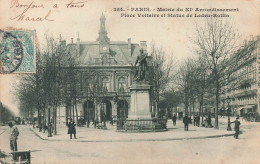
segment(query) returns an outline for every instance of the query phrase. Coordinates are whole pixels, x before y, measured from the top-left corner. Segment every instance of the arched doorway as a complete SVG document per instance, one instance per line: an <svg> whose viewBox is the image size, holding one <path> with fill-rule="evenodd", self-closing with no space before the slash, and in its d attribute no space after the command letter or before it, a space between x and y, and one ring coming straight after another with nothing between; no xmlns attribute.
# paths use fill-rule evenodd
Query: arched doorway
<svg viewBox="0 0 260 164"><path fill-rule="evenodd" d="M84 105L84 119L87 123L88 120L90 122L94 120L95 116L94 106L94 102L89 100L85 102Z"/></svg>
<svg viewBox="0 0 260 164"><path fill-rule="evenodd" d="M108 121L110 121L112 117L112 105L110 101L108 100L104 100L100 105L101 109L101 113L103 113L104 111L105 116L105 120Z"/></svg>
<svg viewBox="0 0 260 164"><path fill-rule="evenodd" d="M128 102L125 100L119 100L117 104L117 116L119 119L122 118L128 118Z"/></svg>

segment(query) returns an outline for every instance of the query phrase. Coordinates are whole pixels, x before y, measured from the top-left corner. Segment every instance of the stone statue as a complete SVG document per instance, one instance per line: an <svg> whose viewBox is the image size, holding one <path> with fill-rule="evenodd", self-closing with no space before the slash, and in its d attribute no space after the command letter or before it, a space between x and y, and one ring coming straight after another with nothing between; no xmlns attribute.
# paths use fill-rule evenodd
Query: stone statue
<svg viewBox="0 0 260 164"><path fill-rule="evenodd" d="M137 57L135 64L135 66L137 69L135 75L135 77L134 75L136 81L141 81L145 80L145 74L147 70L147 64L146 57L147 59L147 54L144 54L144 53L143 49L140 49L140 53Z"/></svg>

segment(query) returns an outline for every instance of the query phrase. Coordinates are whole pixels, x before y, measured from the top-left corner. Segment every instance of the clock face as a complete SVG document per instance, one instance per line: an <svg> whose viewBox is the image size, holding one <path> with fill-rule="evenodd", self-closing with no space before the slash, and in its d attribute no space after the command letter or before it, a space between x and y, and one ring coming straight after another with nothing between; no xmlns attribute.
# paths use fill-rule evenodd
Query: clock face
<svg viewBox="0 0 260 164"><path fill-rule="evenodd" d="M107 47L103 47L104 52L106 49L107 51Z"/></svg>

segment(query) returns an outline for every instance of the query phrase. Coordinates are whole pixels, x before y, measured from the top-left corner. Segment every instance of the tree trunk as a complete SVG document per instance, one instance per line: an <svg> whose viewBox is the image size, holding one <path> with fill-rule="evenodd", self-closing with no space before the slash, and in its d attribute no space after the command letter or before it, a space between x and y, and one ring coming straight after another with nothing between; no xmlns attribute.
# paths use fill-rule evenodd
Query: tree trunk
<svg viewBox="0 0 260 164"><path fill-rule="evenodd" d="M191 104L191 100L189 103L189 116L191 119L191 108L192 110Z"/></svg>
<svg viewBox="0 0 260 164"><path fill-rule="evenodd" d="M215 115L215 129L219 129L218 124L218 107L219 103L218 105L219 101L219 91L220 87L219 89L219 83L217 79L216 93L216 108L215 112L216 110Z"/></svg>
<svg viewBox="0 0 260 164"><path fill-rule="evenodd" d="M195 101L193 101L193 122L195 119L195 115L194 111L195 105Z"/></svg>
<svg viewBox="0 0 260 164"><path fill-rule="evenodd" d="M65 120L66 118L65 122L66 120L66 126L68 126L68 112L69 114L68 109L68 102L66 102L66 107L65 111L66 109L65 113L66 117Z"/></svg>
<svg viewBox="0 0 260 164"><path fill-rule="evenodd" d="M53 109L53 121L54 131L54 135L57 135L57 108L55 104L55 107Z"/></svg>
<svg viewBox="0 0 260 164"><path fill-rule="evenodd" d="M38 124L39 132L41 132L41 114L39 106L38 108Z"/></svg>
<svg viewBox="0 0 260 164"><path fill-rule="evenodd" d="M72 112L73 116L72 114L73 118L74 123L75 121L75 117L74 113L75 107L74 102L72 106L73 108Z"/></svg>
<svg viewBox="0 0 260 164"><path fill-rule="evenodd" d="M43 118L44 116L43 122L43 126L44 132L45 134L46 126L47 126L46 123L47 122L46 115L46 107L43 112Z"/></svg>
<svg viewBox="0 0 260 164"><path fill-rule="evenodd" d="M75 101L75 109L76 119L76 123L78 126L78 117L77 104L76 99Z"/></svg>
<svg viewBox="0 0 260 164"><path fill-rule="evenodd" d="M51 131L51 119L50 121L51 114L51 110L49 106L48 109L48 137L52 136Z"/></svg>

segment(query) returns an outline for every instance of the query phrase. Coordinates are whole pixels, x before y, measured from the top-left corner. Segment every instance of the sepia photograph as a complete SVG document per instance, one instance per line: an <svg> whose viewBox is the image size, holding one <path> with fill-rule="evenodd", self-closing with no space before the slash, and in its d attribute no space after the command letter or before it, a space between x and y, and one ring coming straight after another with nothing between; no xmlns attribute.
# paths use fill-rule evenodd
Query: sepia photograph
<svg viewBox="0 0 260 164"><path fill-rule="evenodd" d="M0 64L0 164L7 164L208 164L260 164L260 6L260 0L160 0L0 0L0 47L1 51Z"/></svg>

